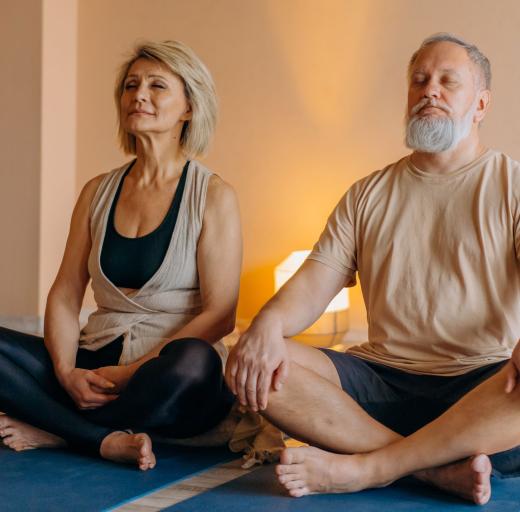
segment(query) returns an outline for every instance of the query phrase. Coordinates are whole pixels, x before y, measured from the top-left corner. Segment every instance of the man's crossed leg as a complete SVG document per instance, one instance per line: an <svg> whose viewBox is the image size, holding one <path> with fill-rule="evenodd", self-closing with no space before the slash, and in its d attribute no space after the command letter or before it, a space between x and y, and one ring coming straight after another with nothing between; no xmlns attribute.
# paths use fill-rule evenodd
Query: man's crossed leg
<svg viewBox="0 0 520 512"><path fill-rule="evenodd" d="M491 495L490 482L491 464L487 455L514 448L520 440L520 390L505 394L505 370L498 368L488 370L489 378L482 371L479 379L485 379L441 415L408 437L402 436L371 417L342 387L342 380L330 358L321 351L286 340L292 360L288 378L280 391L271 391L267 408L263 413L276 425L296 438L309 443L311 447L289 448L283 452L277 472L280 481L293 497L315 492L353 492L369 487L383 486L401 477L411 474L438 487L480 504L486 503ZM419 410L410 410L405 412L412 418ZM396 407L396 416L405 414ZM359 381L360 386L367 386L366 382Z"/></svg>

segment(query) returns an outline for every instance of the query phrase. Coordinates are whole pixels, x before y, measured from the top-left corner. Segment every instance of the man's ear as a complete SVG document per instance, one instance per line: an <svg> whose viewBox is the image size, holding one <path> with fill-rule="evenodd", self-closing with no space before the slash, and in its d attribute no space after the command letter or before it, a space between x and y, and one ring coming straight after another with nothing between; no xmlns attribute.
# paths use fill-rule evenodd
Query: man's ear
<svg viewBox="0 0 520 512"><path fill-rule="evenodd" d="M490 104L491 98L491 91L487 89L479 91L479 97L474 119L478 123L482 122L486 114Z"/></svg>

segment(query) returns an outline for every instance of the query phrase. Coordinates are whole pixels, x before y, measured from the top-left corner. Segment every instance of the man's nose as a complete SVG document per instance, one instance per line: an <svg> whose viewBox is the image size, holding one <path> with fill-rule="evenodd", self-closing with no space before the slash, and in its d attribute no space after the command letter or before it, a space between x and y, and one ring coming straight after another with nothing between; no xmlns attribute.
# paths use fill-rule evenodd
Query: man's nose
<svg viewBox="0 0 520 512"><path fill-rule="evenodd" d="M440 89L439 84L436 83L432 81L429 81L424 87L423 96L426 98L439 98L440 96Z"/></svg>

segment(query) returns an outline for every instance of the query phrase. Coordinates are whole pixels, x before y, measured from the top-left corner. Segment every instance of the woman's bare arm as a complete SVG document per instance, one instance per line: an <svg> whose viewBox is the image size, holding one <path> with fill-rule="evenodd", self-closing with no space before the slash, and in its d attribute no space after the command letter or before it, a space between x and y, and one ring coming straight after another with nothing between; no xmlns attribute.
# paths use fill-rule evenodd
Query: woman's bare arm
<svg viewBox="0 0 520 512"><path fill-rule="evenodd" d="M44 342L52 360L57 378L63 386L71 395L80 407L94 407L110 401L111 397L93 390L92 386L102 389L113 387L111 383L93 373L82 370L74 373L80 331L79 316L84 295L89 279L87 264L91 243L89 220L89 208L102 176L98 176L86 184L81 193L73 212L69 233L62 261L56 278L48 295L45 314L44 331Z"/></svg>

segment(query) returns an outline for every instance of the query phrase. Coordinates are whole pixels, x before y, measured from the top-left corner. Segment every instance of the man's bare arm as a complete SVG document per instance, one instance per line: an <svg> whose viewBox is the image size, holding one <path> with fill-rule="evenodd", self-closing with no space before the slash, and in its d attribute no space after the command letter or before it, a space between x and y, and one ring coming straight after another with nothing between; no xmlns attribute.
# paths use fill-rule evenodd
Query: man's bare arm
<svg viewBox="0 0 520 512"><path fill-rule="evenodd" d="M331 300L345 284L345 275L315 260L307 260L298 271L260 311L249 328L240 338L229 357L226 369L226 381L234 393L238 395L241 404L249 406L254 410L266 408L268 393L272 385L275 389L280 389L287 375L289 366L289 358L284 338L295 335L311 325L323 312Z"/></svg>

